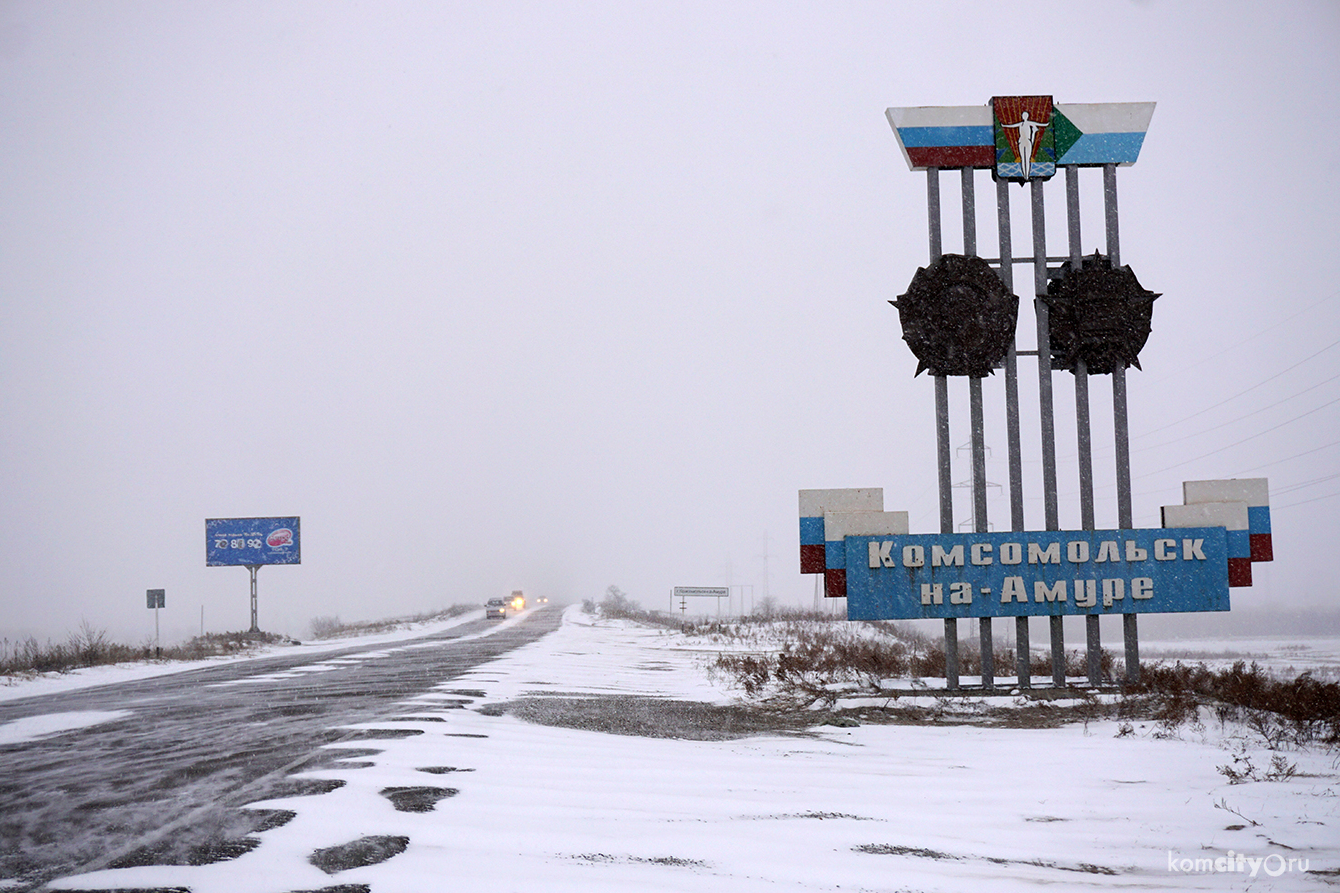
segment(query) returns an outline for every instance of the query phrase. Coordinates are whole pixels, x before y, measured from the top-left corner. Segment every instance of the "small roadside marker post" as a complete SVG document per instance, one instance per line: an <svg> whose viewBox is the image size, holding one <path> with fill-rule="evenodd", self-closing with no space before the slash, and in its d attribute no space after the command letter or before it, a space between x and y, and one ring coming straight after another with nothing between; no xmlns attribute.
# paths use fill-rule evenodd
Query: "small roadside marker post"
<svg viewBox="0 0 1340 893"><path fill-rule="evenodd" d="M159 631L159 609L165 606L165 589L148 589L146 593L147 607L154 609L155 613L155 657L161 659L161 647Z"/></svg>

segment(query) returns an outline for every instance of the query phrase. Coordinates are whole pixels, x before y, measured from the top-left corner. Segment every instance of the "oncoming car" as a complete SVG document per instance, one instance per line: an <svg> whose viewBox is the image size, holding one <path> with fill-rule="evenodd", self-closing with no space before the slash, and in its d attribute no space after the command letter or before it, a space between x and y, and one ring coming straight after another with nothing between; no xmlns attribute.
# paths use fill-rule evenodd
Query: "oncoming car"
<svg viewBox="0 0 1340 893"><path fill-rule="evenodd" d="M486 619L505 619L507 615L508 603L504 599L498 598L494 598L489 600L486 604Z"/></svg>

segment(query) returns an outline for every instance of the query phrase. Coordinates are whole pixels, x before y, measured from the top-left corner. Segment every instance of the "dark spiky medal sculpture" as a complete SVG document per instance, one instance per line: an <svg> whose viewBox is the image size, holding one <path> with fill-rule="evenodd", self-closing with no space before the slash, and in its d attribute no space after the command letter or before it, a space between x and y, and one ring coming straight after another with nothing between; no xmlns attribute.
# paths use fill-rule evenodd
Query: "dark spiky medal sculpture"
<svg viewBox="0 0 1340 893"><path fill-rule="evenodd" d="M898 309L906 343L919 361L915 375L927 370L933 376L985 377L1004 362L1014 337L1018 310L1018 297L1007 290L989 263L980 257L945 253L926 267L918 269L907 292L891 303Z"/></svg>
<svg viewBox="0 0 1340 893"><path fill-rule="evenodd" d="M1068 260L1048 283L1048 295L1044 298L1049 310L1049 328L1053 368L1076 372L1081 360L1090 374L1109 374L1120 368L1139 367L1138 354L1151 334L1152 304L1160 295L1144 289L1128 266L1112 267L1109 257L1096 253L1082 258L1078 269Z"/></svg>

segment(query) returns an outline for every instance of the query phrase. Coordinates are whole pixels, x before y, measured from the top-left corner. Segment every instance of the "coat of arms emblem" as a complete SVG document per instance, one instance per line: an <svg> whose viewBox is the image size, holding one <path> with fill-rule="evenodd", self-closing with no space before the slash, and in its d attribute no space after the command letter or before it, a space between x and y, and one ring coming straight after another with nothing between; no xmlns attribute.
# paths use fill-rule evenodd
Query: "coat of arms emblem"
<svg viewBox="0 0 1340 893"><path fill-rule="evenodd" d="M1052 96L1029 96L1025 97L996 97L992 99L993 124L996 161L994 171L996 178L1019 180L1046 179L1055 175L1057 157Z"/></svg>

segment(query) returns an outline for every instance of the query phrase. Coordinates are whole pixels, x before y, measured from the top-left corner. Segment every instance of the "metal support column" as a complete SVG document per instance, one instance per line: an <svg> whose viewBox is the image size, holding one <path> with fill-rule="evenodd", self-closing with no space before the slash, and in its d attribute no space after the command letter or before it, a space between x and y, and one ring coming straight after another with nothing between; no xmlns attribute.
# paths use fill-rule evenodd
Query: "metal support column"
<svg viewBox="0 0 1340 893"><path fill-rule="evenodd" d="M946 376L935 376L935 385L938 480L940 500L940 521L941 533L954 533L948 400L948 382ZM944 623L944 645L946 664L946 685L952 691L959 687L959 673L957 623L955 618L945 618Z"/></svg>
<svg viewBox="0 0 1340 893"><path fill-rule="evenodd" d="M978 377L969 377L971 433L972 475L974 532L983 533L988 531L986 487L984 423L982 379ZM991 621L991 617L980 617L979 622L979 642L982 684L984 689L994 689L994 650Z"/></svg>
<svg viewBox="0 0 1340 893"><path fill-rule="evenodd" d="M969 378L973 507L974 532L984 532L988 530L986 501L985 442L982 397L982 379ZM970 166L961 169L961 195L964 254L974 257L977 253L975 193L975 172ZM989 689L994 688L993 643L991 618L979 618L979 652L981 660L981 676L983 687Z"/></svg>
<svg viewBox="0 0 1340 893"><path fill-rule="evenodd" d="M1012 531L1023 531L1025 527L1022 481L1021 434L1018 385L1017 337L1012 339L1005 363L1005 386L1008 472ZM1009 188L1008 180L996 180L998 237L1000 263L998 272L1007 290L1013 294L1013 256ZM1029 619L1026 615L1015 618L1016 664L1017 685L1023 689L1031 686L1031 666L1029 650Z"/></svg>
<svg viewBox="0 0 1340 893"><path fill-rule="evenodd" d="M948 385L946 376L935 376L937 453L941 533L953 533L952 477L950 463ZM939 168L927 168L927 195L930 262L935 262L942 254L942 229L939 175ZM952 690L959 688L959 672L956 619L950 618L944 621L944 646L946 665L946 686Z"/></svg>
<svg viewBox="0 0 1340 893"><path fill-rule="evenodd" d="M939 168L927 168L927 197L929 224L929 247L930 261L933 262L942 255L941 213L940 202Z"/></svg>
<svg viewBox="0 0 1340 893"><path fill-rule="evenodd" d="M1051 357L1048 306L1039 298L1047 293L1047 259L1043 180L1032 180L1029 184L1031 199L1033 255L1035 306L1038 352L1039 395L1045 522L1045 530L1059 530L1054 413L1051 374ZM1053 683L1058 686L1065 686L1064 635L1061 616L1050 616L1049 623L1051 646Z"/></svg>
<svg viewBox="0 0 1340 893"><path fill-rule="evenodd" d="M1133 529L1133 521L1126 378L1126 367L1117 367L1113 373L1113 399L1118 511L1118 526L1122 529ZM1104 200L1107 252L1113 269L1121 266L1120 255L1116 170L1114 163L1103 166ZM1123 633L1125 656L1125 678L1128 683L1138 683L1140 676L1137 614L1123 614Z"/></svg>
<svg viewBox="0 0 1340 893"><path fill-rule="evenodd" d="M248 565L246 566L250 573L250 584L251 632L259 632L258 617L257 578L257 573L260 568L260 565Z"/></svg>
<svg viewBox="0 0 1340 893"><path fill-rule="evenodd" d="M1089 532L1095 529L1091 431L1087 368L1085 361L1080 359L1075 372L1075 391L1082 529ZM1096 686L1102 682L1101 663L1101 639L1100 616L1092 614L1085 616L1087 670L1089 685Z"/></svg>
<svg viewBox="0 0 1340 893"><path fill-rule="evenodd" d="M1087 532L1095 529L1093 472L1092 467L1092 439L1087 364L1081 358L1074 372L1079 482L1081 514L1081 528ZM1082 265L1082 253L1078 169L1074 166L1065 166L1065 173L1067 216L1068 252L1071 269L1078 271ZM1085 619L1088 684L1095 686L1101 684L1101 629L1099 615L1087 615Z"/></svg>
<svg viewBox="0 0 1340 893"><path fill-rule="evenodd" d="M964 255L973 256L977 255L976 240L976 224L974 170L969 167L960 168L961 176L961 198L963 229Z"/></svg>

